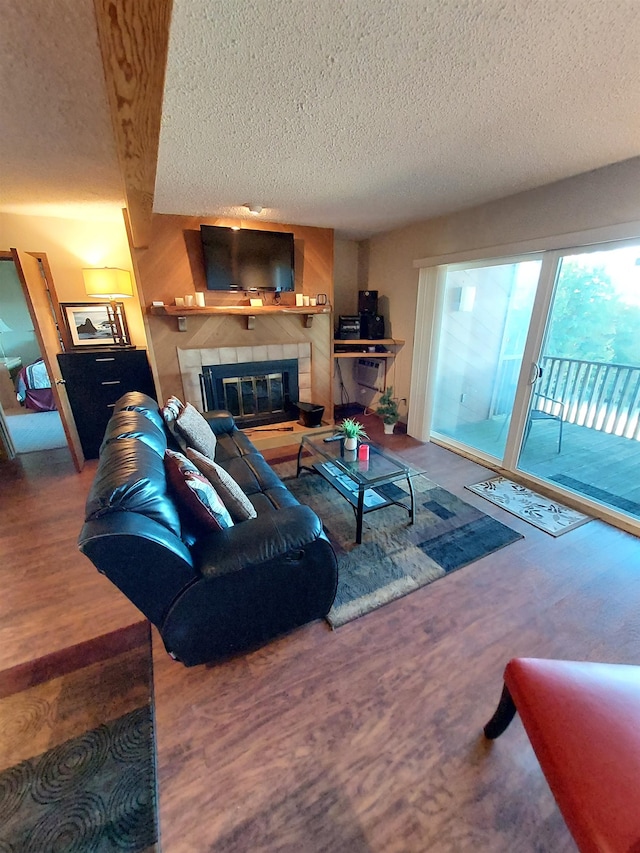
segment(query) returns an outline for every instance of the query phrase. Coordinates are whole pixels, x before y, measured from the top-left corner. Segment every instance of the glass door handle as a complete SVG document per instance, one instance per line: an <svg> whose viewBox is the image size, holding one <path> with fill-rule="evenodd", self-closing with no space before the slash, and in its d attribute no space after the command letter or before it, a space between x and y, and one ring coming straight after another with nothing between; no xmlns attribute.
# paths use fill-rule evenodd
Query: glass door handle
<svg viewBox="0 0 640 853"><path fill-rule="evenodd" d="M531 365L529 380L528 384L532 386L536 383L536 381L542 377L542 369L537 362L533 362Z"/></svg>

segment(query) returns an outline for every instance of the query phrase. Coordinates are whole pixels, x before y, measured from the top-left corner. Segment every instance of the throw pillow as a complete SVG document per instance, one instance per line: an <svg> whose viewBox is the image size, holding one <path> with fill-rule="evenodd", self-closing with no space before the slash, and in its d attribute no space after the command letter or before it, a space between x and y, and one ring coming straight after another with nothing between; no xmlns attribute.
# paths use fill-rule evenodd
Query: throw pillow
<svg viewBox="0 0 640 853"><path fill-rule="evenodd" d="M174 396L170 396L167 400L165 404L165 408L171 409L174 414L174 418L177 418L184 407L184 405L178 398Z"/></svg>
<svg viewBox="0 0 640 853"><path fill-rule="evenodd" d="M194 448L204 455L213 460L216 446L216 437L205 418L190 403L186 403L175 422L177 430L186 441L188 446Z"/></svg>
<svg viewBox="0 0 640 853"><path fill-rule="evenodd" d="M257 517L256 510L233 477L222 467L194 449L188 447L186 454L189 460L195 464L200 472L212 483L229 512L234 522L239 522Z"/></svg>
<svg viewBox="0 0 640 853"><path fill-rule="evenodd" d="M169 397L161 411L163 419L167 428L175 440L177 444L183 451L186 450L187 444L186 440L181 435L176 428L176 421L180 413L184 406L177 397Z"/></svg>
<svg viewBox="0 0 640 853"><path fill-rule="evenodd" d="M167 449L164 458L168 481L178 499L178 507L185 522L198 535L231 527L233 522L226 508L209 480L181 453Z"/></svg>

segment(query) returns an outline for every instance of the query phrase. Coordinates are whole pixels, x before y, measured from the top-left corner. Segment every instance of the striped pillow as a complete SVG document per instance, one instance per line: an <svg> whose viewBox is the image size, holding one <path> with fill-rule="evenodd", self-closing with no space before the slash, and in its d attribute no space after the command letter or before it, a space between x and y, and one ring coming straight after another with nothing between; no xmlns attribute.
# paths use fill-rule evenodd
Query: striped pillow
<svg viewBox="0 0 640 853"><path fill-rule="evenodd" d="M178 510L186 526L198 536L209 532L222 530L233 526L233 522L228 511L210 481L181 453L167 449L164 458L168 482L177 498Z"/></svg>

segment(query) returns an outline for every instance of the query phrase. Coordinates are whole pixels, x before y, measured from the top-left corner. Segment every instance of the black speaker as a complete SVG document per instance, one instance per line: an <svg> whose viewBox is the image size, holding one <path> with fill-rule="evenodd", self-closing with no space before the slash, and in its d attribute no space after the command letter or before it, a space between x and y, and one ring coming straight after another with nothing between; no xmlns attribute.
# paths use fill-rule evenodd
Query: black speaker
<svg viewBox="0 0 640 853"><path fill-rule="evenodd" d="M366 313L369 314L377 314L378 308L378 290L366 290L364 291L359 291L358 304L358 310L360 314Z"/></svg>
<svg viewBox="0 0 640 853"><path fill-rule="evenodd" d="M360 330L362 339L371 340L383 339L385 336L385 324L384 319L381 315L368 313L362 313L360 316Z"/></svg>

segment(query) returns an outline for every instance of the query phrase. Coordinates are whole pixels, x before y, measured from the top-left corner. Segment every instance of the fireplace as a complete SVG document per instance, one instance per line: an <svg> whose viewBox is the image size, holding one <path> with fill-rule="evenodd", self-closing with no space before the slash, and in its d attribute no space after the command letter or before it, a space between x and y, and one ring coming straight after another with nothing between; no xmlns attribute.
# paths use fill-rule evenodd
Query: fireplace
<svg viewBox="0 0 640 853"><path fill-rule="evenodd" d="M243 376L270 377L265 384L271 385L271 396L276 398L269 408L275 411L260 411L264 407L262 401L264 384L258 379L256 383L256 393L260 401L253 425L297 419L299 413L292 405L298 402L310 402L312 398L311 361L311 346L309 342L291 342L283 344L263 344L232 347L216 347L177 349L183 396L202 412L213 409L225 396L214 396L214 388L210 389L208 399L205 387L205 374L216 375L210 368L223 368L217 378L232 379ZM288 375L283 378L282 405L279 401L278 378L271 375L281 373L280 362L286 362L289 366L284 368ZM227 391L232 395L237 392L229 390L233 383L227 382ZM242 422L242 427L251 425L251 418ZM241 384L239 397L243 397Z"/></svg>
<svg viewBox="0 0 640 853"><path fill-rule="evenodd" d="M204 411L223 409L230 411L240 428L277 423L293 419L297 414L295 403L299 400L298 359L277 359L264 361L229 364L203 365L200 377L203 406Z"/></svg>

